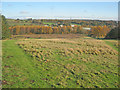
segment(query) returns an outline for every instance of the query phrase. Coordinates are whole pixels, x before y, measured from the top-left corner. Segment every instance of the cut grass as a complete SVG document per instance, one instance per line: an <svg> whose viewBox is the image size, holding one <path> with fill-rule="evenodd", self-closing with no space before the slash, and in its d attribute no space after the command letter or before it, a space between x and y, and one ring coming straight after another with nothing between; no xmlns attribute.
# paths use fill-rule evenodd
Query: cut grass
<svg viewBox="0 0 120 90"><path fill-rule="evenodd" d="M110 46L115 50L118 51L119 45L118 48L114 45L119 42L116 40L115 41L111 40L105 40L106 44ZM116 41L117 41L117 42L116 43Z"/></svg>
<svg viewBox="0 0 120 90"><path fill-rule="evenodd" d="M33 24L31 25L38 25L40 24L26 22L27 23L18 22L20 23L12 22L8 22L8 25L11 26L15 26L19 25L20 26L29 25Z"/></svg>
<svg viewBox="0 0 120 90"><path fill-rule="evenodd" d="M44 22L42 23L44 24L48 24L51 25L56 23Z"/></svg>
<svg viewBox="0 0 120 90"><path fill-rule="evenodd" d="M30 55L26 54L25 53L25 52L14 43L17 41L13 40L6 40L8 41L3 41L3 58L2 62L3 72L2 74L3 78L2 77L3 81L3 88L9 88L7 87L14 88L23 88L28 87L26 88L30 87L34 88L35 87L50 87L50 86L46 84L43 80L40 79L41 74L38 72L42 70L40 70L36 69L35 65L36 61L31 58ZM33 84L37 81L40 85L39 85L36 83L35 85Z"/></svg>
<svg viewBox="0 0 120 90"><path fill-rule="evenodd" d="M71 39L27 39L16 41L18 40L9 40L3 41L3 63L2 68L3 66L3 88L30 88L28 87L35 88L77 88L95 88L101 88L99 87L106 88L114 88L118 87L118 67L117 69L118 62L116 54L116 52L110 53L109 52L115 51L113 50L101 40L96 40L92 38L87 39L83 38L76 38ZM94 55L90 52L96 52L96 49L101 50L100 54ZM82 50L83 54L78 53L77 50ZM108 54L106 53L104 52L108 52ZM85 51L88 50L87 52Z"/></svg>

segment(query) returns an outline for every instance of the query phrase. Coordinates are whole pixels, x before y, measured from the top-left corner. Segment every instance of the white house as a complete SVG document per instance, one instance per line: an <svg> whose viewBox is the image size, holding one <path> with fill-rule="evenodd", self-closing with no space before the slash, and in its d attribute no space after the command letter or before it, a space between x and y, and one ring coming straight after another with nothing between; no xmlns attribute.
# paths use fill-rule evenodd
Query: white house
<svg viewBox="0 0 120 90"><path fill-rule="evenodd" d="M91 28L83 27L84 30L91 30Z"/></svg>
<svg viewBox="0 0 120 90"><path fill-rule="evenodd" d="M60 25L60 27L63 27L63 25Z"/></svg>
<svg viewBox="0 0 120 90"><path fill-rule="evenodd" d="M49 26L45 24L44 26Z"/></svg>
<svg viewBox="0 0 120 90"><path fill-rule="evenodd" d="M74 27L76 25L71 25L71 27Z"/></svg>

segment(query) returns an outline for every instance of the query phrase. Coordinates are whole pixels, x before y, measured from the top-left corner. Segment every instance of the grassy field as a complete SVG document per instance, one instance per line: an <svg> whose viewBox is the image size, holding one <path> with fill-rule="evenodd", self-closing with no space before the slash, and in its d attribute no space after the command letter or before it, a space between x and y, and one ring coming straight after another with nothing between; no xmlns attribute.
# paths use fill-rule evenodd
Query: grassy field
<svg viewBox="0 0 120 90"><path fill-rule="evenodd" d="M117 88L119 87L118 78L118 53L116 48L118 48L118 45L116 41L109 40L109 41L95 39L84 36L79 36L81 37L69 38L64 38L52 37L48 39L23 39L7 40L3 41L3 58L2 62L3 74L3 88L69 88Z"/></svg>
<svg viewBox="0 0 120 90"><path fill-rule="evenodd" d="M19 21L19 22L12 20L7 20L9 26L12 26L21 25L19 26L24 25L32 25L30 24L35 25L40 25L40 23L36 23L28 22ZM51 25L56 23L45 22L41 22L44 24L48 24Z"/></svg>
<svg viewBox="0 0 120 90"><path fill-rule="evenodd" d="M120 46L119 48L120 44L118 42L120 41L117 40L104 40L106 43L107 44L117 51L120 50Z"/></svg>
<svg viewBox="0 0 120 90"><path fill-rule="evenodd" d="M64 38L68 39L77 38L86 37L84 35L80 34L33 34L31 35L14 35L10 38L15 39L19 39L17 38L22 39L20 38L24 39L28 38L35 39L47 39L50 38L48 39L57 38L62 38L66 39Z"/></svg>
<svg viewBox="0 0 120 90"><path fill-rule="evenodd" d="M56 23L44 22L42 23L44 24L48 24L51 25Z"/></svg>
<svg viewBox="0 0 120 90"><path fill-rule="evenodd" d="M32 25L30 24L35 25L39 25L39 24L28 22L19 22L12 20L7 20L9 26L13 26L20 25L20 26L23 25Z"/></svg>

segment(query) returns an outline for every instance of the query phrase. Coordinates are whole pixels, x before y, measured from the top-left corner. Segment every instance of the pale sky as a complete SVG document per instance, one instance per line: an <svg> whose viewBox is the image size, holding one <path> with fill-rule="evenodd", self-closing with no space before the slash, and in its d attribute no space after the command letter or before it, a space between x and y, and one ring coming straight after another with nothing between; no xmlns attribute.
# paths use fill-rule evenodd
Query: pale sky
<svg viewBox="0 0 120 90"><path fill-rule="evenodd" d="M28 18L30 17L38 19L41 18L45 18L56 19L65 18L82 19L94 19L117 20L118 18L118 4L117 0L105 0L103 1L108 1L110 2L86 2L88 1L96 1L94 0L84 0L85 2L80 2L82 0L64 0L65 1L70 1L69 2L44 2L48 0L43 0L45 1L43 2L40 1L44 1L42 0L35 0L32 2L34 0L30 0L27 3L28 0L25 1L27 2L8 2L9 1L23 1L21 0L1 0L5 2L2 3L2 14L6 16L8 18ZM54 0L50 0L48 1L56 1ZM62 0L56 0L58 1L62 1ZM39 1L39 2L35 2L35 1ZM73 1L75 2L71 2L70 2L71 1ZM80 1L78 2L75 1ZM96 0L98 1L100 0ZM112 2L113 1L115 2Z"/></svg>
<svg viewBox="0 0 120 90"><path fill-rule="evenodd" d="M119 2L119 0L0 0L3 2Z"/></svg>

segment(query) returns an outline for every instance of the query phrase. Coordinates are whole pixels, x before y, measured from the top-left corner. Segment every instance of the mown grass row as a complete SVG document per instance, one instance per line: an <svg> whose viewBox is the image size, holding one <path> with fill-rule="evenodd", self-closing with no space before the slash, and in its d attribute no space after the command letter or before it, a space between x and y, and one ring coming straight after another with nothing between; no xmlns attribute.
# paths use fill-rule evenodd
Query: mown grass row
<svg viewBox="0 0 120 90"><path fill-rule="evenodd" d="M43 39L39 40L24 40L16 43L18 44L20 48L24 48L22 49L39 63L36 64L36 68L41 71L43 76L40 76L41 79L44 75L46 77L42 80L44 81L52 87L82 87L80 88L87 87L89 88L94 87L96 88L101 87L115 87L113 88L118 87L118 52L113 49L109 46L105 44L102 40L88 39L89 40L85 39Z"/></svg>

